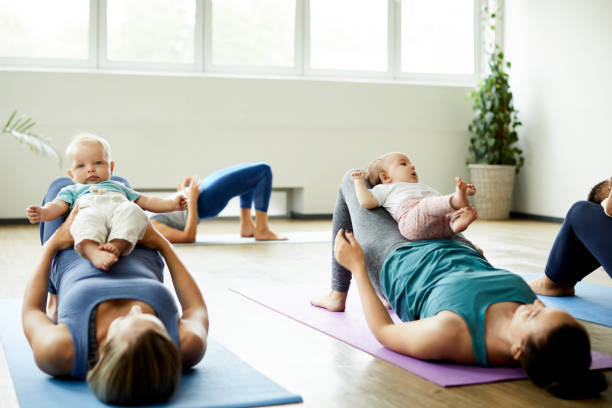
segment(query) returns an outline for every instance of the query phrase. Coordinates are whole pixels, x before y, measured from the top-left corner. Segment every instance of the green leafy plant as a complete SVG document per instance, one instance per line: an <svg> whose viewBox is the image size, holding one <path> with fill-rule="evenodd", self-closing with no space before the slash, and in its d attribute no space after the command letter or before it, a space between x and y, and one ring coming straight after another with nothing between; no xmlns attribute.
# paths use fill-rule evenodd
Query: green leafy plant
<svg viewBox="0 0 612 408"><path fill-rule="evenodd" d="M16 109L10 116L8 120L2 129L2 133L12 136L25 145L36 154L42 156L50 156L56 159L60 168L62 167L62 160L56 149L53 147L51 138L35 132L31 129L37 124L30 118L22 114L18 116Z"/></svg>
<svg viewBox="0 0 612 408"><path fill-rule="evenodd" d="M523 151L516 146L518 139L517 128L523 124L518 119L518 113L513 104L513 97L508 80L509 74L504 69L510 69L512 63L504 60L504 54L496 43L488 54L488 65L490 73L467 95L472 102L473 117L468 129L471 135L469 150L472 157L467 161L473 163L515 165L517 174L524 163ZM495 12L485 8L489 21L494 20L496 16ZM495 25L490 25L491 30L495 31Z"/></svg>

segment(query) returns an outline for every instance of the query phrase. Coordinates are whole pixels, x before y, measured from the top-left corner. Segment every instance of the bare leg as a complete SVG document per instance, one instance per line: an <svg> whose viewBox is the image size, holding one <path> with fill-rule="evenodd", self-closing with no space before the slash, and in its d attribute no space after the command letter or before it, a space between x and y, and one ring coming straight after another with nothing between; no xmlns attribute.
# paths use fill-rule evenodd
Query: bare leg
<svg viewBox="0 0 612 408"><path fill-rule="evenodd" d="M311 305L319 307L324 308L333 312L341 312L345 310L346 301L348 292L340 292L332 290L325 295L315 298L311 299Z"/></svg>
<svg viewBox="0 0 612 408"><path fill-rule="evenodd" d="M97 268L105 271L109 269L111 265L118 261L118 257L113 253L100 249L100 245L98 242L91 240L83 240L80 244L81 253Z"/></svg>
<svg viewBox="0 0 612 408"><path fill-rule="evenodd" d="M287 240L287 237L280 237L270 230L268 222L268 217L266 212L256 210L255 232L254 233L255 240L261 241L278 240Z"/></svg>
<svg viewBox="0 0 612 408"><path fill-rule="evenodd" d="M451 206L456 210L469 206L469 202L466 191L468 187L468 184L464 182L461 178L457 177L456 180L457 181L456 190L451 200Z"/></svg>
<svg viewBox="0 0 612 408"><path fill-rule="evenodd" d="M475 208L471 207L465 207L462 211L458 216L451 221L451 228L453 232L458 233L463 231L467 229L467 228L473 221L477 219L477 212Z"/></svg>
<svg viewBox="0 0 612 408"><path fill-rule="evenodd" d="M573 296L575 293L574 287L571 285L558 284L551 280L545 275L529 283L529 285L536 294L548 296Z"/></svg>
<svg viewBox="0 0 612 408"><path fill-rule="evenodd" d="M123 252L129 248L131 244L127 240L119 239L114 239L109 242L105 244L100 245L99 248L104 251L112 253L118 257L120 257Z"/></svg>
<svg viewBox="0 0 612 408"><path fill-rule="evenodd" d="M251 208L241 208L240 213L240 237L253 237L255 233L255 225L252 219L251 214Z"/></svg>

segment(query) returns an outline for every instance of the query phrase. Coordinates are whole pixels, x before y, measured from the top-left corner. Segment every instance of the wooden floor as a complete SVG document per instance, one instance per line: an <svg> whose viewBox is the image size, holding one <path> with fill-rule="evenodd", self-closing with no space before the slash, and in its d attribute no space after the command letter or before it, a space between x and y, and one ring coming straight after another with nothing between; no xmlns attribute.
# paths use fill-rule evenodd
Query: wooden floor
<svg viewBox="0 0 612 408"><path fill-rule="evenodd" d="M304 290L304 301L329 289L330 246L326 243L213 246L178 246L177 251L195 277L203 292L209 307L211 323L210 334L239 356L263 373L291 391L301 394L307 407L489 407L535 407L612 406L612 388L598 399L575 402L558 400L525 380L451 388L443 388L247 300L229 291L232 286L301 285ZM494 265L518 272L542 272L547 255L560 224L528 221L487 222L479 220L468 229L467 237L484 249L485 254ZM38 228L31 226L0 226L0 299L19 299L40 251ZM19 407L6 365L4 352L0 347L0 406L8 408ZM612 328L585 323L595 350L612 354ZM274 220L273 227L278 232L330 229L330 221L314 221ZM226 233L237 231L237 222L232 220L216 220L200 223L199 232ZM598 270L587 280L612 287L612 281L603 270ZM612 384L612 369L606 372L607 381Z"/></svg>

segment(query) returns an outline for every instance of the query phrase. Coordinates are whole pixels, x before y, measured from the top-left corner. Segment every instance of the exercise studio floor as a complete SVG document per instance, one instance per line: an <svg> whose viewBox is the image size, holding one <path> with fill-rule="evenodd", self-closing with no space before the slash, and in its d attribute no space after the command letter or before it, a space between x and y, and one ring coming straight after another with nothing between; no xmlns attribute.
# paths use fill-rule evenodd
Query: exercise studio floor
<svg viewBox="0 0 612 408"><path fill-rule="evenodd" d="M460 407L533 407L612 406L612 387L598 399L573 402L556 399L526 380L450 388L443 388L354 348L228 291L231 287L299 285L303 288L304 301L329 289L330 273L330 245L326 243L205 246L177 246L177 251L200 285L209 308L211 325L210 334L251 365L289 390L302 395L306 407ZM542 272L548 253L560 224L528 221L489 222L478 220L465 235L482 248L492 265L518 272ZM40 252L38 226L0 226L0 299L19 299ZM0 346L0 406L8 408L19 407L3 352ZM272 227L277 232L311 231L330 230L331 221L272 220ZM586 323L594 350L612 355L612 328ZM237 220L214 220L200 223L199 233L238 233ZM589 282L612 286L612 280L600 269L587 278ZM608 382L612 384L612 369L605 372Z"/></svg>

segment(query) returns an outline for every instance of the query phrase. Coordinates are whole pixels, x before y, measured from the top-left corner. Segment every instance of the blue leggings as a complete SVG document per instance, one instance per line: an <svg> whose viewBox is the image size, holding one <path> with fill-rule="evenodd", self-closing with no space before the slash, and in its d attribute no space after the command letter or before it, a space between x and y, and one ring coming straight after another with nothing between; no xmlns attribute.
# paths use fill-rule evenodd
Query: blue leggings
<svg viewBox="0 0 612 408"><path fill-rule="evenodd" d="M201 190L198 200L198 214L200 219L215 217L223 210L231 198L240 195L240 207L244 209L250 209L253 203L257 211L267 212L272 190L272 174L271 167L265 163L244 163L214 172L201 181Z"/></svg>
<svg viewBox="0 0 612 408"><path fill-rule="evenodd" d="M612 218L605 214L601 205L586 201L579 201L571 207L555 240L549 256L545 271L546 276L556 283L573 285L582 279L601 265L612 278Z"/></svg>

